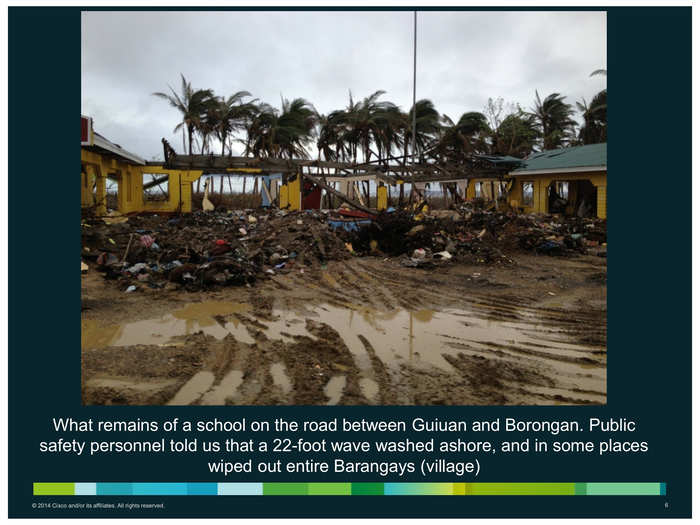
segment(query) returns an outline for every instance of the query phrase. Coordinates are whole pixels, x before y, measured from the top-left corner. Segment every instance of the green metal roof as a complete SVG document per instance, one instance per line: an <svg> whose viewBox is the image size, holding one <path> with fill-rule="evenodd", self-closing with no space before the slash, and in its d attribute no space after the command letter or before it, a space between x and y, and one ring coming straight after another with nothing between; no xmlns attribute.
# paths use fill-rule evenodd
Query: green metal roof
<svg viewBox="0 0 700 525"><path fill-rule="evenodd" d="M516 174L542 170L556 170L565 171L571 168L579 168L588 167L607 166L607 143L600 143L545 151L533 154L524 161L524 166L513 171Z"/></svg>
<svg viewBox="0 0 700 525"><path fill-rule="evenodd" d="M517 165L523 163L523 159L518 158L511 156L501 156L485 155L481 154L479 155L475 155L475 157L485 160L494 164L510 164Z"/></svg>

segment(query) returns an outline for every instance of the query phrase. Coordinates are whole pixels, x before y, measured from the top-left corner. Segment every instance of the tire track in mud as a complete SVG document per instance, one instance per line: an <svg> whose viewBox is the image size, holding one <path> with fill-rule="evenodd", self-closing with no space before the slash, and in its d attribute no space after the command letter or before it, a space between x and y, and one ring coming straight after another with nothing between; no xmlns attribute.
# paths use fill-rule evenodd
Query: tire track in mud
<svg viewBox="0 0 700 525"><path fill-rule="evenodd" d="M505 289L505 285L491 288L490 276L473 280L469 275L399 269L396 265L377 260L355 259L329 264L327 269L296 271L272 277L264 287L246 290L253 311L216 319L223 328L232 318L244 325L255 341L248 345L228 336L221 340L195 333L177 342L185 347L99 349L92 359L84 352L83 398L86 403L140 404L149 403L282 405L287 404L595 404L606 403L607 313L567 299L567 289L557 293L561 307L546 303L533 290ZM173 360L165 369L152 368L149 378L118 365L105 365L113 350L139 356L139 363L152 363L147 354ZM394 330L401 349L411 347L409 354L394 355L371 340ZM469 337L470 330L482 331L492 324L505 330L493 340ZM424 333L440 342L440 346L413 347L413 339ZM349 311L354 329L343 319L331 319L339 311ZM459 334L444 326L445 316L454 318ZM510 330L520 334L518 340L508 340ZM189 366L181 369L180 360L186 356ZM434 321L442 319L444 324L434 329ZM329 315L323 305L335 308ZM274 324L279 334L269 332Z"/></svg>

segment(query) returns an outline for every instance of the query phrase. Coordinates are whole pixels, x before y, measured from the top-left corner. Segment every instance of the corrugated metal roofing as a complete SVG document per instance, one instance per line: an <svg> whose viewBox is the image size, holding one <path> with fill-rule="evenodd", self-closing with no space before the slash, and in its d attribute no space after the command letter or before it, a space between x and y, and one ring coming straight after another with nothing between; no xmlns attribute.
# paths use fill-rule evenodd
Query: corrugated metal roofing
<svg viewBox="0 0 700 525"><path fill-rule="evenodd" d="M565 170L568 168L579 168L588 167L607 166L607 143L601 143L546 151L533 154L528 158L524 160L524 166L513 171L513 173L522 173L540 170Z"/></svg>
<svg viewBox="0 0 700 525"><path fill-rule="evenodd" d="M145 165L146 161L139 156L126 150L119 145L110 141L98 133L93 131L94 139L92 146L82 146L89 150L98 150L107 151L117 156L130 163L140 165Z"/></svg>

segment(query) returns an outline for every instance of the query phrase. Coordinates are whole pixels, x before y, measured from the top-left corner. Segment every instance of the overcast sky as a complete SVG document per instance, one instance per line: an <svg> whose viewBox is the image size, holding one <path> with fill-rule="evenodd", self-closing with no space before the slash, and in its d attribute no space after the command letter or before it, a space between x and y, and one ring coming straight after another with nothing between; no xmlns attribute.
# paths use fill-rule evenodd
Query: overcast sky
<svg viewBox="0 0 700 525"><path fill-rule="evenodd" d="M82 113L93 117L95 130L145 159L162 158L161 137L165 137L180 152L183 138L172 133L180 114L166 102L151 95L154 91L168 91L168 84L179 90L182 72L195 88L211 88L220 96L247 89L255 97L279 107L281 95L289 99L304 97L324 114L347 105L349 89L356 100L382 88L387 94L383 97L408 110L412 102L413 12L84 12L82 22ZM456 120L466 111L483 111L489 97L500 97L530 109L537 89L542 97L555 91L566 95L568 103L590 98L605 86L605 77L588 77L593 70L606 67L606 17L604 12L418 12L417 98L431 98L438 110Z"/></svg>

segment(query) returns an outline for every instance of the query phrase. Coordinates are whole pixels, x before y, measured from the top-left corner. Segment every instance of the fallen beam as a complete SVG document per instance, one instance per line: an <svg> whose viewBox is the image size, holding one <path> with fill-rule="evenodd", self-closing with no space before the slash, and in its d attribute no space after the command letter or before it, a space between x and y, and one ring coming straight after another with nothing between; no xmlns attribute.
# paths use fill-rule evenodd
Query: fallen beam
<svg viewBox="0 0 700 525"><path fill-rule="evenodd" d="M346 196L340 192L336 190L316 177L305 174L302 176L315 184L325 189L325 190L339 198L341 201L346 203L352 207L364 212L372 215L376 215L377 211L366 207L353 201Z"/></svg>

